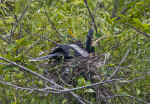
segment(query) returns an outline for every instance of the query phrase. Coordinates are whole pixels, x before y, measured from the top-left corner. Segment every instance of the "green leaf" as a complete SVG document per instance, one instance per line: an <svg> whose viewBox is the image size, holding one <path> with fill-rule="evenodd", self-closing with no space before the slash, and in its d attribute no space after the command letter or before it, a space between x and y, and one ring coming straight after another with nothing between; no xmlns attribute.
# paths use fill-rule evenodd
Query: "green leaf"
<svg viewBox="0 0 150 104"><path fill-rule="evenodd" d="M109 24L113 24L113 22L108 16L106 20Z"/></svg>
<svg viewBox="0 0 150 104"><path fill-rule="evenodd" d="M116 16L125 18L125 15L119 14L121 15L116 15Z"/></svg>
<svg viewBox="0 0 150 104"><path fill-rule="evenodd" d="M73 3L72 3L75 7L75 5L84 4L83 1L78 0L74 0L76 1Z"/></svg>
<svg viewBox="0 0 150 104"><path fill-rule="evenodd" d="M144 4L144 1L139 1L141 2L137 2L136 5L139 5Z"/></svg>
<svg viewBox="0 0 150 104"><path fill-rule="evenodd" d="M143 25L142 24L141 21L137 18L133 18L133 22L139 26Z"/></svg>
<svg viewBox="0 0 150 104"><path fill-rule="evenodd" d="M3 21L0 20L0 25L3 26L5 25Z"/></svg>
<svg viewBox="0 0 150 104"><path fill-rule="evenodd" d="M83 77L79 79L78 82L78 86L82 86L84 82L85 81Z"/></svg>
<svg viewBox="0 0 150 104"><path fill-rule="evenodd" d="M115 51L113 56L116 56L118 52L119 51Z"/></svg>
<svg viewBox="0 0 150 104"><path fill-rule="evenodd" d="M20 41L18 41L20 47L21 46L27 46L31 44L32 44L32 42L24 39Z"/></svg>
<svg viewBox="0 0 150 104"><path fill-rule="evenodd" d="M31 71L36 71L35 66L33 65L28 65L27 68L33 70Z"/></svg>
<svg viewBox="0 0 150 104"><path fill-rule="evenodd" d="M43 81L41 79L38 83L42 85L43 83Z"/></svg>
<svg viewBox="0 0 150 104"><path fill-rule="evenodd" d="M141 90L137 90L137 94L138 96L141 92Z"/></svg>
<svg viewBox="0 0 150 104"><path fill-rule="evenodd" d="M11 69L11 65L7 65L3 67L2 66L2 71L7 71Z"/></svg>
<svg viewBox="0 0 150 104"><path fill-rule="evenodd" d="M112 20L114 23L114 20L118 17L114 17Z"/></svg>
<svg viewBox="0 0 150 104"><path fill-rule="evenodd" d="M145 29L144 32L149 32L150 34L150 29Z"/></svg>
<svg viewBox="0 0 150 104"><path fill-rule="evenodd" d="M149 24L142 24L142 25L144 28L145 29L150 29Z"/></svg>
<svg viewBox="0 0 150 104"><path fill-rule="evenodd" d="M35 103L35 99L33 97L31 100L31 104L34 104Z"/></svg>
<svg viewBox="0 0 150 104"><path fill-rule="evenodd" d="M7 23L11 23L15 21L13 17L9 16L10 17L3 17L5 18L4 22Z"/></svg>
<svg viewBox="0 0 150 104"><path fill-rule="evenodd" d="M106 54L106 59L108 59L110 57L110 53L108 51Z"/></svg>
<svg viewBox="0 0 150 104"><path fill-rule="evenodd" d="M83 91L85 92L96 92L92 89L87 89L85 90Z"/></svg>
<svg viewBox="0 0 150 104"><path fill-rule="evenodd" d="M124 95L130 95L125 91L120 91L119 94Z"/></svg>
<svg viewBox="0 0 150 104"><path fill-rule="evenodd" d="M101 74L104 70L104 67L102 66L100 67L98 68L100 69L98 69Z"/></svg>
<svg viewBox="0 0 150 104"><path fill-rule="evenodd" d="M120 92L120 88L117 84L115 85L116 87L117 92Z"/></svg>
<svg viewBox="0 0 150 104"><path fill-rule="evenodd" d="M15 47L17 45L14 43L10 44L9 43L6 47L6 51L9 51Z"/></svg>
<svg viewBox="0 0 150 104"><path fill-rule="evenodd" d="M61 104L65 104L67 101L67 99L64 99Z"/></svg>
<svg viewBox="0 0 150 104"><path fill-rule="evenodd" d="M12 68L16 71L19 71L19 67L15 66Z"/></svg>
<svg viewBox="0 0 150 104"><path fill-rule="evenodd" d="M97 36L95 37L102 37L102 35L103 34L99 33L94 34Z"/></svg>
<svg viewBox="0 0 150 104"><path fill-rule="evenodd" d="M68 31L66 29L65 36L63 38L63 44L65 44L66 43Z"/></svg>
<svg viewBox="0 0 150 104"><path fill-rule="evenodd" d="M66 16L61 12L57 11L58 15L62 18Z"/></svg>

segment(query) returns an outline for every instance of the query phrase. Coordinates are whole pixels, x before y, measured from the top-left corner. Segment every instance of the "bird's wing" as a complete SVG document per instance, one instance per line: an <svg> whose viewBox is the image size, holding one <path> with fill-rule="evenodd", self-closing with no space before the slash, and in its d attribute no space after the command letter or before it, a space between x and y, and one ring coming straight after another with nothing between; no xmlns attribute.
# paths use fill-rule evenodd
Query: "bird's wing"
<svg viewBox="0 0 150 104"><path fill-rule="evenodd" d="M65 54L61 52L59 53L55 53L41 57L29 60L30 61L40 61L53 58L53 57L63 55Z"/></svg>

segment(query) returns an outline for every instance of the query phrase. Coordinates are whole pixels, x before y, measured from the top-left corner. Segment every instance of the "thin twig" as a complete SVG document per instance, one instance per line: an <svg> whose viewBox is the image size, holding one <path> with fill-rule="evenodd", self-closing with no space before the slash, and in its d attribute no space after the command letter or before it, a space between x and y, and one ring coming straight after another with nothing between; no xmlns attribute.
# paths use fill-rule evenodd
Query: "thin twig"
<svg viewBox="0 0 150 104"><path fill-rule="evenodd" d="M126 39L120 42L108 49L109 50L110 50L118 45L120 45L122 43L131 39L135 36L139 34L140 33L138 33L134 35L129 38Z"/></svg>
<svg viewBox="0 0 150 104"><path fill-rule="evenodd" d="M122 17L125 22L129 25L135 30L144 35L150 37L150 35L147 34L139 30L135 27L133 26Z"/></svg>
<svg viewBox="0 0 150 104"><path fill-rule="evenodd" d="M44 10L49 22L58 35L62 38L63 38L59 32L58 32L56 28L53 24L49 17L45 8L44 9Z"/></svg>
<svg viewBox="0 0 150 104"><path fill-rule="evenodd" d="M116 97L128 97L133 98L145 104L150 104L150 103L143 101L143 100L130 95L112 95L114 96L109 96L102 99L101 101L102 103L103 99L106 99Z"/></svg>
<svg viewBox="0 0 150 104"><path fill-rule="evenodd" d="M91 11L88 6L87 4L87 0L84 0L84 2L89 12L92 19L93 24L94 22L94 28L95 26L96 33L98 33L95 21L92 13L91 12Z"/></svg>
<svg viewBox="0 0 150 104"><path fill-rule="evenodd" d="M8 64L0 62L0 64L5 65L10 65L12 64Z"/></svg>
<svg viewBox="0 0 150 104"><path fill-rule="evenodd" d="M19 22L25 13L25 12L27 9L29 5L29 2L25 8L22 13L15 26L13 30L10 34L9 43L11 42L12 35L13 35L17 27ZM30 2L31 2L31 1L30 0Z"/></svg>
<svg viewBox="0 0 150 104"><path fill-rule="evenodd" d="M119 4L119 0L114 0L114 7L112 12L112 16L111 19L115 17L118 9Z"/></svg>
<svg viewBox="0 0 150 104"><path fill-rule="evenodd" d="M0 34L0 38L7 43L8 43L10 42L6 41Z"/></svg>
<svg viewBox="0 0 150 104"><path fill-rule="evenodd" d="M125 55L121 61L118 66L114 72L108 79L108 80L112 78L117 72L119 69L121 65L124 61L129 53L131 47L133 42L132 42L129 47Z"/></svg>
<svg viewBox="0 0 150 104"><path fill-rule="evenodd" d="M30 34L33 34L38 36L49 41L58 45L60 45L58 43L51 40L45 37L35 33L31 33L30 31L24 29L25 31L26 32Z"/></svg>
<svg viewBox="0 0 150 104"><path fill-rule="evenodd" d="M58 91L44 91L43 89L31 88L25 88L14 85L6 82L0 81L0 83L5 85L10 86L17 89L29 91L37 91L46 93L55 94L59 94L64 92Z"/></svg>
<svg viewBox="0 0 150 104"><path fill-rule="evenodd" d="M23 52L24 53L25 53L37 43L41 40L41 38L39 39L31 45L28 49ZM48 33L44 35L45 37Z"/></svg>
<svg viewBox="0 0 150 104"><path fill-rule="evenodd" d="M69 90L68 89L63 87L48 79L39 74L36 73L31 70L16 63L8 60L2 57L0 57L0 60L2 60L12 64L12 65L17 66L23 70L24 70L42 79L56 86L61 89L65 90ZM79 96L74 93L70 91L68 93L72 95L76 100L82 104L87 104L84 102L80 99L79 100Z"/></svg>
<svg viewBox="0 0 150 104"><path fill-rule="evenodd" d="M127 7L123 8L123 10L118 14L125 14L126 12L129 8L130 7ZM119 18L121 17L117 17L114 21L121 19Z"/></svg>

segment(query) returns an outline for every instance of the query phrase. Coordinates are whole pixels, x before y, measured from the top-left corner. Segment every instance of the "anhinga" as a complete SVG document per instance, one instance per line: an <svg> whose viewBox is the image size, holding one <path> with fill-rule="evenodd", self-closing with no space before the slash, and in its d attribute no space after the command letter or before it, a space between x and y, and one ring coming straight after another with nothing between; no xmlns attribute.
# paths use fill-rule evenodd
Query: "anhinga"
<svg viewBox="0 0 150 104"><path fill-rule="evenodd" d="M91 52L92 54L95 50L94 51L94 47L92 47L92 42L93 32L93 28L92 28L88 31L86 43L86 47L85 49L76 44L63 44L59 45L52 50L51 53L45 56L37 58L30 60L28 61L39 61L47 59L61 59L59 58L63 56L64 58L65 59L70 59L81 56L84 57L86 57L90 55Z"/></svg>

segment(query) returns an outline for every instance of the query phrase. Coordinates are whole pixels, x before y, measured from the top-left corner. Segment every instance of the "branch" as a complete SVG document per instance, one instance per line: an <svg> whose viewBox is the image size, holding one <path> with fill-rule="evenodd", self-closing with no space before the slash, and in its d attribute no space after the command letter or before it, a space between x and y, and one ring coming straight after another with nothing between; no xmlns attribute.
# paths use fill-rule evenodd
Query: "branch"
<svg viewBox="0 0 150 104"><path fill-rule="evenodd" d="M10 43L8 42L7 42L0 34L0 38L7 43Z"/></svg>
<svg viewBox="0 0 150 104"><path fill-rule="evenodd" d="M72 91L81 89L94 86L103 84L108 83L112 82L110 83L114 82L118 82L125 83L127 81L122 81L119 79L111 79L113 80L109 80L101 82L88 85L80 87L70 89L64 90L59 90L62 91Z"/></svg>
<svg viewBox="0 0 150 104"><path fill-rule="evenodd" d="M11 41L12 35L13 35L15 30L17 27L19 22L25 13L25 12L27 9L29 5L29 2L26 7L23 11L15 26L13 30L10 34L9 44ZM30 2L31 2L31 1L30 0Z"/></svg>
<svg viewBox="0 0 150 104"><path fill-rule="evenodd" d="M30 91L34 92L32 91L37 91L46 93L55 94L59 94L64 92L56 91L44 91L44 89L30 88L25 88L14 85L6 82L0 81L0 83L5 85L10 86L14 88L22 90Z"/></svg>
<svg viewBox="0 0 150 104"><path fill-rule="evenodd" d="M59 88L65 90L69 90L59 85L48 79L44 77L39 74L36 73L31 70L16 63L8 60L2 57L0 57L0 60L2 60L12 64L12 65L17 66L23 70L24 70L42 79L54 85ZM80 98L79 100L79 96L74 93L70 91L71 92L67 92L70 94L79 102L82 104L85 104L85 102L83 102Z"/></svg>
<svg viewBox="0 0 150 104"><path fill-rule="evenodd" d="M111 19L115 17L118 9L119 1L120 0L114 0L114 7L112 13L112 15Z"/></svg>
<svg viewBox="0 0 150 104"><path fill-rule="evenodd" d="M129 52L133 42L132 42L129 47L125 55L121 61L118 66L114 72L108 79L109 80L110 79L116 74L120 67L122 63L123 63L127 56Z"/></svg>
<svg viewBox="0 0 150 104"><path fill-rule="evenodd" d="M126 12L129 8L130 7L127 7L123 8L123 10L118 14L125 14ZM117 17L114 21L121 19L119 18L121 17Z"/></svg>
<svg viewBox="0 0 150 104"><path fill-rule="evenodd" d="M87 4L87 0L84 0L84 2L89 12L92 19L93 24L94 22L94 28L95 26L96 33L98 33L97 30L96 24L92 13L91 12Z"/></svg>
<svg viewBox="0 0 150 104"><path fill-rule="evenodd" d="M112 95L114 96L110 96L103 98L102 98L101 102L105 99L116 97L128 97L133 98L145 104L150 104L150 103L143 101L143 100L130 95Z"/></svg>
<svg viewBox="0 0 150 104"><path fill-rule="evenodd" d="M129 38L126 39L118 43L115 43L117 44L108 49L109 50L110 50L118 45L120 45L122 43L131 39L135 36L139 34L140 33L138 33L134 35Z"/></svg>
<svg viewBox="0 0 150 104"><path fill-rule="evenodd" d="M45 37L35 33L31 33L30 31L24 29L25 31L26 32L30 34L33 34L38 36L49 41L58 45L60 45L58 43L51 40Z"/></svg>
<svg viewBox="0 0 150 104"><path fill-rule="evenodd" d="M49 18L49 17L45 8L44 8L46 16L47 16L49 22L58 35L62 38L63 38L59 32L57 31L56 26L55 28L52 22Z"/></svg>
<svg viewBox="0 0 150 104"><path fill-rule="evenodd" d="M132 27L132 28L140 33L141 33L146 36L150 37L150 35L147 34L137 29L137 28L133 26L122 17L125 22Z"/></svg>

